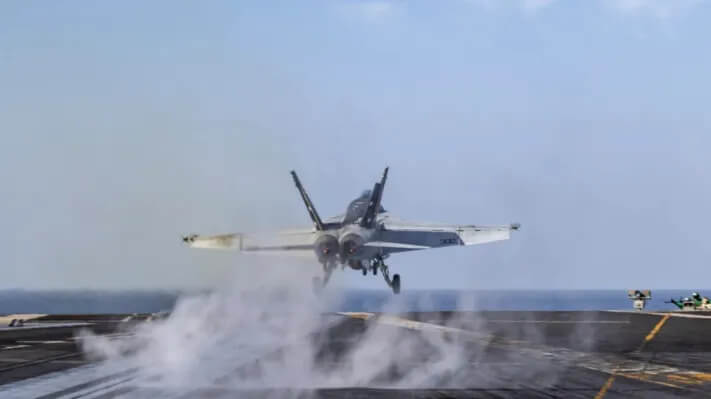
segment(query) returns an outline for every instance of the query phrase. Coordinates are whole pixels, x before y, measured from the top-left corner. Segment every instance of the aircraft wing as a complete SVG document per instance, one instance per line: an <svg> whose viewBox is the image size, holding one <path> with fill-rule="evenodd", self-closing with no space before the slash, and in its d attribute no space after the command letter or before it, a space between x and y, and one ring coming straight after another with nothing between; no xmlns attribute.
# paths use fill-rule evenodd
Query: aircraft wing
<svg viewBox="0 0 711 399"><path fill-rule="evenodd" d="M294 255L298 256L305 255L314 255L314 243L316 236L316 232L313 228L312 229L296 230L282 231L271 233L235 233L205 236L194 234L188 235L183 237L183 242L192 248L227 250L233 250L246 253L275 254L284 255Z"/></svg>
<svg viewBox="0 0 711 399"><path fill-rule="evenodd" d="M463 225L447 225L417 224L398 222L385 222L382 229L378 233L377 238L363 245L379 248L382 253L391 253L415 250L461 245L474 245L510 239L511 231L519 230L520 224L493 226Z"/></svg>

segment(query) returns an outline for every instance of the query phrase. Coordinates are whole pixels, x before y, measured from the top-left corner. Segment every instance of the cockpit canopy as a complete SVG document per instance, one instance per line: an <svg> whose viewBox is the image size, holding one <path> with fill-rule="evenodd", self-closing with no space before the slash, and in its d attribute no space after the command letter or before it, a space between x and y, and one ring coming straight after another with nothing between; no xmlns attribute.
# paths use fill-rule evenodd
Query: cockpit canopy
<svg viewBox="0 0 711 399"><path fill-rule="evenodd" d="M361 195L350 203L347 208L345 216L343 222L345 224L352 223L363 217L368 207L372 193L372 190L364 190ZM381 205L376 213L379 213L387 212Z"/></svg>

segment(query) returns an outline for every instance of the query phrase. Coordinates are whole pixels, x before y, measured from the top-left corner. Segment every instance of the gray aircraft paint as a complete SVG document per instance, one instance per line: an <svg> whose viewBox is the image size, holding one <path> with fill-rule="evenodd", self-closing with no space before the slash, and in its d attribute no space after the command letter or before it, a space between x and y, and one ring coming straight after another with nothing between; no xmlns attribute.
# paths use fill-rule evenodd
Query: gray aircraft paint
<svg viewBox="0 0 711 399"><path fill-rule="evenodd" d="M324 282L328 281L331 271L339 265L376 273L379 269L383 274L387 283L391 283L384 260L394 253L442 247L474 245L509 239L511 231L519 230L520 224L493 226L463 225L440 225L399 220L384 209L381 204L382 196L388 172L387 167L380 182L376 183L373 190L366 191L350 203L342 216L321 219L314 205L295 172L290 172L314 225L310 228L262 234L235 233L203 237L195 233L182 238L190 247L212 249L233 249L249 253L273 253L312 256L323 265L325 276Z"/></svg>

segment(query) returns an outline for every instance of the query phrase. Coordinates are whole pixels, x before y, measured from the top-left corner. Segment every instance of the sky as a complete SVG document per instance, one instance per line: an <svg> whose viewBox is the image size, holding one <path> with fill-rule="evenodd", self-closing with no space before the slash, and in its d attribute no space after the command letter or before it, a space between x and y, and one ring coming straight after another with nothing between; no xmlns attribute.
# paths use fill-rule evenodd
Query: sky
<svg viewBox="0 0 711 399"><path fill-rule="evenodd" d="M211 287L238 269L245 280L266 268L303 267L305 280L319 272L316 263L256 259L235 253L192 251L180 245L181 234L261 231L311 224L288 172L296 168L322 217L342 213L350 200L377 181L384 166L392 167L382 204L403 219L460 224L523 224L511 240L487 245L413 252L389 258L390 269L402 275L403 289L544 289L711 288L709 227L711 220L711 113L710 0L592 0L303 1L165 1L79 2L5 1L0 6L0 288L51 289L187 289ZM386 288L382 280L353 271L336 275L336 284L351 288Z"/></svg>

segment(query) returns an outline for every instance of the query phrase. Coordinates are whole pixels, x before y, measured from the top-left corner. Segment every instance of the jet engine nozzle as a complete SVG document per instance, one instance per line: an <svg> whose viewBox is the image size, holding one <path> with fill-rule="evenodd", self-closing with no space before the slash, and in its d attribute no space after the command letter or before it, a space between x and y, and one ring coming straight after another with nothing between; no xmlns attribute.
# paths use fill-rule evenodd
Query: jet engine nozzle
<svg viewBox="0 0 711 399"><path fill-rule="evenodd" d="M338 240L335 236L329 235L323 235L317 239L315 245L315 250L318 260L322 263L327 262L334 258L338 255L339 249L339 245Z"/></svg>
<svg viewBox="0 0 711 399"><path fill-rule="evenodd" d="M358 251L365 241L360 235L351 233L342 238L340 247L341 249L341 257L342 261L351 258L356 255Z"/></svg>

